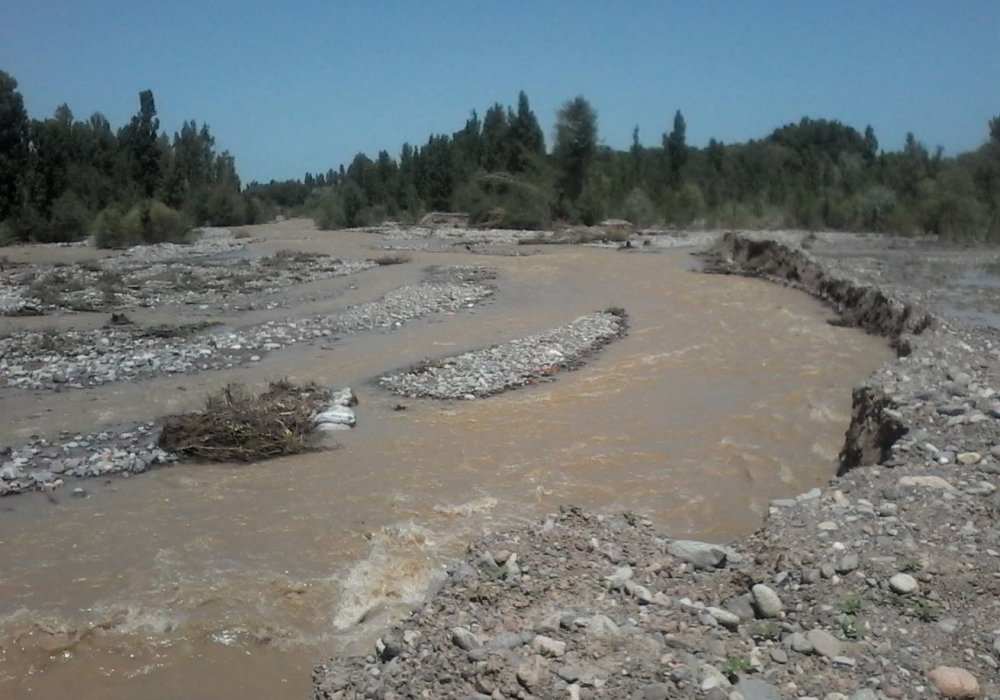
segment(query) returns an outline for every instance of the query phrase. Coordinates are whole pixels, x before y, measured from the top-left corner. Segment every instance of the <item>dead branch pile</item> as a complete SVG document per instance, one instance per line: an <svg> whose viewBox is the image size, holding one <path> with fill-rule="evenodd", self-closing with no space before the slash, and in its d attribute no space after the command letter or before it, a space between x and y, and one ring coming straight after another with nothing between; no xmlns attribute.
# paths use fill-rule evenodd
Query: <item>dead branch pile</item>
<svg viewBox="0 0 1000 700"><path fill-rule="evenodd" d="M271 383L266 391L255 396L241 385L231 384L218 393L209 397L204 411L171 417L166 420L159 442L160 447L166 451L203 460L252 462L281 456L301 453L312 449L308 439L314 428L313 416L330 402L330 392L314 384L298 385L283 380Z"/></svg>

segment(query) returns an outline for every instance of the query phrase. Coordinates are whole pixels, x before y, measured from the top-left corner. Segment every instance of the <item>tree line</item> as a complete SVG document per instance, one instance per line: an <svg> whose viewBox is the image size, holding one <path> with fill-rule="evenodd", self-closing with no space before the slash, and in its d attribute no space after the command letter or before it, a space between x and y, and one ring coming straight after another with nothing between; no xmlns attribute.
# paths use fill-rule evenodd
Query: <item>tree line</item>
<svg viewBox="0 0 1000 700"><path fill-rule="evenodd" d="M129 122L117 130L99 113L78 121L67 104L60 105L49 119L30 119L14 78L0 70L0 240L47 242L79 240L93 233L99 245L113 246L167 240L183 240L193 225L239 225L273 218L273 204L244 195L233 157L227 152L216 153L215 140L207 125L188 120L172 137L160 129L154 95L148 90L139 94L139 109Z"/></svg>
<svg viewBox="0 0 1000 700"><path fill-rule="evenodd" d="M138 112L117 131L99 112L80 122L65 103L48 119L30 119L14 78L0 70L0 241L72 241L93 233L99 246L182 239L192 225L238 225L271 220L278 211L311 214L324 229L364 225L390 218L413 222L429 210L466 212L475 225L540 229L558 222L593 224L608 218L625 219L638 226L819 228L938 235L946 239L985 240L1000 238L1000 116L990 119L988 141L970 152L949 158L908 134L901 151L883 150L871 126L861 131L833 120L807 118L778 128L764 138L729 144L713 139L702 148L688 145L686 118L677 110L655 147L642 144L637 126L628 150L616 150L601 144L597 112L582 95L565 103L557 113L550 146L524 91L513 108L496 103L481 116L474 110L457 132L431 135L423 145L404 144L397 157L384 150L372 157L360 152L348 165L288 181L241 185L232 155L218 151L208 125L187 120L172 137L160 129L153 92L140 92Z"/></svg>
<svg viewBox="0 0 1000 700"><path fill-rule="evenodd" d="M325 228L364 225L388 218L414 220L430 209L466 212L475 224L545 229L555 221L590 224L609 218L623 218L639 226L788 227L939 235L948 239L981 240L1000 238L1000 116L989 121L989 138L979 149L947 158L939 148L933 152L909 133L901 151L882 150L871 126L861 131L833 120L807 118L778 128L764 138L729 145L713 139L702 149L687 144L685 116L678 110L655 148L642 145L637 126L629 150L614 150L601 144L596 111L584 97L572 98L558 111L550 150L525 93L520 93L516 109L494 104L481 119L474 110L462 129L450 134L432 135L422 147L404 144L397 159L384 150L373 158L359 153L348 166L296 180L249 185L249 191L282 207L305 209Z"/></svg>

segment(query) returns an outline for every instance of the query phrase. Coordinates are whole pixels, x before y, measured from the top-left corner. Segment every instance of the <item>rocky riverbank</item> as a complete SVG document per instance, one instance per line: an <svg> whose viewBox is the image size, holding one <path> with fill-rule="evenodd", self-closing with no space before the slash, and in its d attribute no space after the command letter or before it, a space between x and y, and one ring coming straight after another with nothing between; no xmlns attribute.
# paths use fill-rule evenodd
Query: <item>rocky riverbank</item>
<svg viewBox="0 0 1000 700"><path fill-rule="evenodd" d="M727 235L712 250L711 270L761 276L798 287L833 304L844 322L887 337L900 355L855 392L854 415L842 455L842 474L829 487L773 502L760 531L727 546L671 540L634 513L599 516L568 507L538 525L488 536L470 546L468 556L427 604L385 633L368 657L332 660L315 668L315 698L633 698L648 700L684 697L738 700L814 697L828 700L939 697L1000 697L1000 492L1000 334L988 327L969 327L940 315L929 316L917 302L927 290L901 287L892 294L844 275L850 260L832 268L798 248Z"/></svg>
<svg viewBox="0 0 1000 700"><path fill-rule="evenodd" d="M425 363L405 371L380 377L378 383L380 387L402 396L413 398L459 399L481 398L532 383L549 380L559 371L575 369L588 357L626 332L627 316L623 310L613 310L580 317L572 322L551 330L491 347Z"/></svg>

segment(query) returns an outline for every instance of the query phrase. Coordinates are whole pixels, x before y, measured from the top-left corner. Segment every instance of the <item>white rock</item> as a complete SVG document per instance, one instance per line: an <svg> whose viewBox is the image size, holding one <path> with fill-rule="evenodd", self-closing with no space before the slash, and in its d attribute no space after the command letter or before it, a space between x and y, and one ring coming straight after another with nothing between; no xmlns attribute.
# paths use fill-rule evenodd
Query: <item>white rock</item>
<svg viewBox="0 0 1000 700"><path fill-rule="evenodd" d="M907 476L901 477L898 481L899 486L914 487L921 487L948 490L954 489L951 483L941 477L930 475L921 475L917 476Z"/></svg>
<svg viewBox="0 0 1000 700"><path fill-rule="evenodd" d="M919 587L917 580L912 576L906 573L898 573L889 578L889 585L891 590L896 593L903 595L915 592Z"/></svg>
<svg viewBox="0 0 1000 700"><path fill-rule="evenodd" d="M752 587L751 592L758 611L762 617L769 618L778 617L784 609L783 601L774 590L763 584L757 584Z"/></svg>

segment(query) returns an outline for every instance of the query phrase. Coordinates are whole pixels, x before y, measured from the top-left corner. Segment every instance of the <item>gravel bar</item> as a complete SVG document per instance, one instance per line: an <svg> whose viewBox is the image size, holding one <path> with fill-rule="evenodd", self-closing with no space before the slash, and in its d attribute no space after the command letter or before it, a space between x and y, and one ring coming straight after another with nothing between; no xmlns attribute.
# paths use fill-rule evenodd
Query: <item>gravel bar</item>
<svg viewBox="0 0 1000 700"><path fill-rule="evenodd" d="M628 326L625 312L616 310L590 314L551 330L498 345L419 365L413 369L379 378L379 386L396 394L412 398L469 399L493 395L530 384L551 380L555 372L579 368L588 357L610 342L624 335Z"/></svg>
<svg viewBox="0 0 1000 700"><path fill-rule="evenodd" d="M166 243L129 249L106 258L69 265L26 265L0 266L0 315L17 316L159 307L166 305L187 305L227 312L247 310L259 304L265 308L277 308L280 304L274 300L253 301L253 295L274 295L294 285L356 274L376 267L378 263L372 259L343 260L325 255L280 251L266 258L245 249L246 239L235 239L216 233L188 246Z"/></svg>
<svg viewBox="0 0 1000 700"><path fill-rule="evenodd" d="M495 290L486 280L492 273L479 268L455 267L434 271L428 281L399 288L374 301L362 303L330 316L315 316L296 320L272 321L236 331L183 333L184 327L178 327L178 337L147 337L143 328L124 326L85 331L17 331L0 339L0 379L6 386L27 389L81 388L166 374L186 374L209 370L230 368L248 362L259 361L264 353L300 342L378 328L396 329L408 321L435 313L470 308L491 296Z"/></svg>

